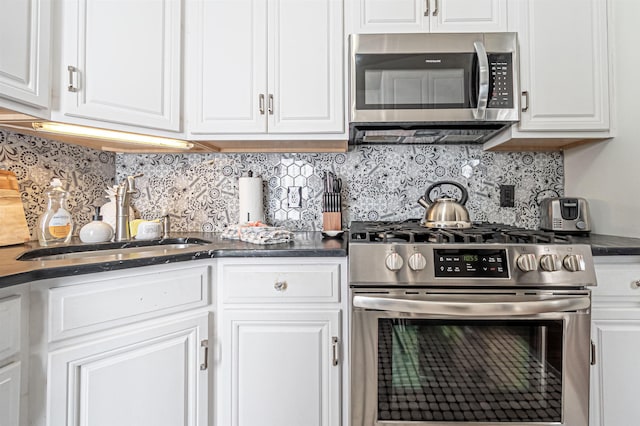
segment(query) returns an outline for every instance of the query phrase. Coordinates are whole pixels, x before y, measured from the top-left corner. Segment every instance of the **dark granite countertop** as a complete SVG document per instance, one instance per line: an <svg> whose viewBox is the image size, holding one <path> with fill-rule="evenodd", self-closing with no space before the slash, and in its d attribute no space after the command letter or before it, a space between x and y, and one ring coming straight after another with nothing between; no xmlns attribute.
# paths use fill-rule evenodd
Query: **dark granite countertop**
<svg viewBox="0 0 640 426"><path fill-rule="evenodd" d="M50 260L17 260L18 257L31 250L41 248L37 242L33 242L0 248L0 288L42 279L109 271L128 268L193 260L229 257L343 257L348 255L348 233L342 238L323 238L320 232L296 232L294 242L269 245L259 245L231 240L221 239L219 233L188 233L179 235L180 239L187 242L192 238L207 240L206 244L193 245L185 248L168 250L164 253L120 253L116 255L93 256L89 258L77 257L68 259ZM640 255L640 238L634 238L592 234L584 237L573 236L574 243L591 244L593 256ZM69 245L83 245L78 240Z"/></svg>
<svg viewBox="0 0 640 426"><path fill-rule="evenodd" d="M342 238L323 238L321 232L296 232L292 242L267 245L260 245L233 240L221 239L219 233L187 233L178 235L180 241L188 242L197 239L207 240L205 244L195 244L184 248L161 251L140 253L123 250L120 253L86 257L80 256L64 259L44 260L40 259L24 260L16 260L27 252L38 249L55 252L59 247L44 248L34 242L0 248L0 288L42 279L109 271L128 268L193 260L228 257L343 257L347 255L347 235ZM77 240L71 242L68 246L87 248L101 245L83 244ZM126 248L126 243L118 243L118 248ZM112 248L116 243L102 243L107 244Z"/></svg>

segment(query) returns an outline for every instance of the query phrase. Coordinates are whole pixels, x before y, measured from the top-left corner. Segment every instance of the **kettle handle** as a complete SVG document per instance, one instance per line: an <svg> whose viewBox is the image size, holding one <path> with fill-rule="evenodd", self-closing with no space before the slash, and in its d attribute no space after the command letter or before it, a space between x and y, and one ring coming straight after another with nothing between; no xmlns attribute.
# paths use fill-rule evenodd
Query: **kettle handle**
<svg viewBox="0 0 640 426"><path fill-rule="evenodd" d="M430 196L430 192L435 188L444 185L451 185L457 187L461 192L461 197L458 201L461 205L465 205L468 199L468 192L465 187L458 183L454 181L441 181L433 184L429 186L425 192L425 197L429 204L434 203Z"/></svg>

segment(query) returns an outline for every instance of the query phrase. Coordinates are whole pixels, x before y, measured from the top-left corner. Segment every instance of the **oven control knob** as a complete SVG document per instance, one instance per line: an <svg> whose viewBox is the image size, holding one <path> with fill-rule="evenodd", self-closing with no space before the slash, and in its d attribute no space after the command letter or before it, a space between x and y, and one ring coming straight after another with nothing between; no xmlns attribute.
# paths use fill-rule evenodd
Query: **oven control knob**
<svg viewBox="0 0 640 426"><path fill-rule="evenodd" d="M402 258L398 253L394 252L390 254L386 257L385 263L386 267L391 271L397 271L401 269L404 263L403 259Z"/></svg>
<svg viewBox="0 0 640 426"><path fill-rule="evenodd" d="M573 272L584 271L586 270L584 258L581 254L572 254L566 256L563 260L563 264L566 270Z"/></svg>
<svg viewBox="0 0 640 426"><path fill-rule="evenodd" d="M521 254L517 259L517 264L520 270L525 272L536 271L538 267L537 260L535 254Z"/></svg>
<svg viewBox="0 0 640 426"><path fill-rule="evenodd" d="M541 257L540 261L540 265L543 270L551 272L560 270L562 267L562 262L558 255L554 254L546 254Z"/></svg>
<svg viewBox="0 0 640 426"><path fill-rule="evenodd" d="M417 252L410 256L408 260L409 267L414 271L419 271L423 270L426 266L426 260L424 256L420 253Z"/></svg>

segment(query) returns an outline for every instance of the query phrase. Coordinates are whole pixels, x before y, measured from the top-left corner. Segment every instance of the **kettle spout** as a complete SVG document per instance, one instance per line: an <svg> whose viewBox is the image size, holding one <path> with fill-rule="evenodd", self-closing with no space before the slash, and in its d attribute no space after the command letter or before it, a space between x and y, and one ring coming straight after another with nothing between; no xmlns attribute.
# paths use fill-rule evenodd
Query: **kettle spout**
<svg viewBox="0 0 640 426"><path fill-rule="evenodd" d="M417 202L422 206L427 209L428 209L430 205L429 204L425 199L424 197L420 197Z"/></svg>

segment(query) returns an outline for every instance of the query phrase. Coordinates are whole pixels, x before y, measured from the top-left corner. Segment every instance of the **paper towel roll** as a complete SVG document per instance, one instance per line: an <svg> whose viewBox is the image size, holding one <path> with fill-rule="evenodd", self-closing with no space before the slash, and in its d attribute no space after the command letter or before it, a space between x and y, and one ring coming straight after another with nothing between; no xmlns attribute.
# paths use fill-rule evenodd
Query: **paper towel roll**
<svg viewBox="0 0 640 426"><path fill-rule="evenodd" d="M263 182L261 178L257 177L239 177L239 223L242 223L258 221L264 221L263 190Z"/></svg>

